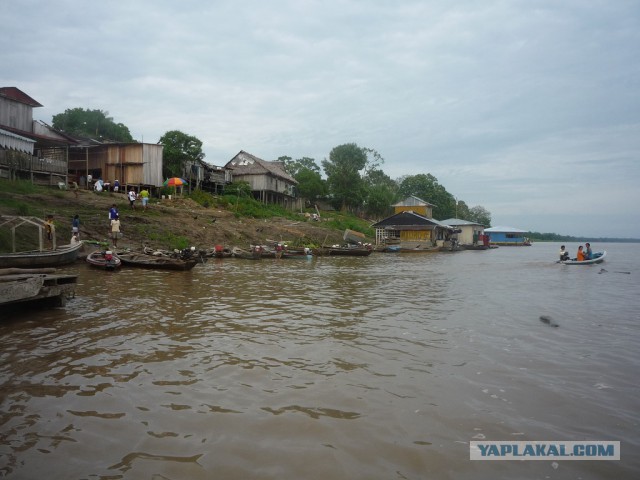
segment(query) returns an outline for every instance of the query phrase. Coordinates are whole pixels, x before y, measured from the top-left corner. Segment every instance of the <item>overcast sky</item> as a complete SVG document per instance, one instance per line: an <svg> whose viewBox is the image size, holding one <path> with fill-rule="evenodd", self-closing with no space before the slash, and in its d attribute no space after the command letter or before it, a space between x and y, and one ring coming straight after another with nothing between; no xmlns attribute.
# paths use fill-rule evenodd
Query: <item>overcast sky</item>
<svg viewBox="0 0 640 480"><path fill-rule="evenodd" d="M0 0L0 86L16 86L45 106L34 110L34 119L51 123L52 116L71 108L101 109L129 128L135 140L154 143L168 130L178 130L201 139L207 162L222 166L242 149L263 159L314 157L319 165L335 146L350 142L378 151L386 161L381 168L392 178L431 172L448 191L471 206L482 205L492 213L492 224L571 235L640 237L640 2L620 0L431 1L427 0L259 1L130 0L101 2L73 0Z"/></svg>

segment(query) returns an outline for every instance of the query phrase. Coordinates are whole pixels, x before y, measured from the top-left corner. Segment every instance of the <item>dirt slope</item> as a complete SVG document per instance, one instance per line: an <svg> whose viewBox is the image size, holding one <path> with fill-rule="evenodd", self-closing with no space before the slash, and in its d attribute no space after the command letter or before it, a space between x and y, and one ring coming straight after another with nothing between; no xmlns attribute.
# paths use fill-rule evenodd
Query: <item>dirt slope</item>
<svg viewBox="0 0 640 480"><path fill-rule="evenodd" d="M29 206L29 214L43 218L49 214L53 214L56 226L57 242L61 244L68 243L71 235L71 218L78 213L81 223L81 239L103 241L109 237L108 209L115 203L119 211L124 236L118 247L140 248L143 244L157 248L168 248L182 238L188 239L190 244L199 248L207 249L219 244L229 247L237 246L246 247L250 244L264 244L274 240L305 244L340 243L342 232L323 227L322 222L313 222L300 215L299 221L283 218L262 219L237 218L232 211L215 207L206 208L189 199L157 200L153 199L147 211L143 211L139 201L135 210L131 209L125 195L103 192L99 194L88 191L80 191L77 199L72 191L63 192L55 191L51 194L25 195L10 195L4 194L0 196L0 214L17 215L15 202Z"/></svg>

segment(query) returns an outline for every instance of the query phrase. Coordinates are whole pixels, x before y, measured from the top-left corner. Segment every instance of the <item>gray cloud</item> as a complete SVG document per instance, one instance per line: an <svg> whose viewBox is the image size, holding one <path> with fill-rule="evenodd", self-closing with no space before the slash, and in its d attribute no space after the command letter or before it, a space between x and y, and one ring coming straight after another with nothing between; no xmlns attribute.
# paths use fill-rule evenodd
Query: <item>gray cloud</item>
<svg viewBox="0 0 640 480"><path fill-rule="evenodd" d="M100 108L129 127L136 139L154 143L167 130L178 129L202 139L207 161L222 165L242 148L266 159L309 156L322 161L336 145L350 141L376 150L385 158L384 171L393 177L432 172L449 191L471 205L483 205L493 213L494 224L510 224L527 229L581 235L640 236L640 217L637 213L640 141L639 68L636 55L640 45L639 8L635 2L522 1L508 2L248 1L244 2L154 1L96 3L73 0L53 2L25 0L5 3L1 85L18 87L45 105L34 114L45 121L68 108Z"/></svg>

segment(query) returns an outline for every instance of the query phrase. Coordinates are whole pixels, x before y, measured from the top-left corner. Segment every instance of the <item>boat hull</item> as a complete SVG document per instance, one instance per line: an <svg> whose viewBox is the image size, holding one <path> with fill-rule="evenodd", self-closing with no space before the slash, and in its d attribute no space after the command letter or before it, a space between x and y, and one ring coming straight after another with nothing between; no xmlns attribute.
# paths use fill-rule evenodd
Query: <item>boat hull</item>
<svg viewBox="0 0 640 480"><path fill-rule="evenodd" d="M78 252L82 245L83 244L67 245L59 247L54 250L44 251L35 251L0 254L0 268L38 268L55 267L74 263L78 257Z"/></svg>
<svg viewBox="0 0 640 480"><path fill-rule="evenodd" d="M606 256L606 250L600 254L598 253L594 254L598 256L589 260L580 261L574 260L567 260L558 262L567 265L587 265L598 264L603 262Z"/></svg>
<svg viewBox="0 0 640 480"><path fill-rule="evenodd" d="M108 260L105 256L105 252L96 251L91 253L87 256L86 261L92 266L103 269L108 270L114 270L121 267L121 260L116 254L112 254L112 258Z"/></svg>
<svg viewBox="0 0 640 480"><path fill-rule="evenodd" d="M359 256L357 257L370 256L374 249L364 248L336 247L322 247L317 249L313 249L313 255L322 256Z"/></svg>
<svg viewBox="0 0 640 480"><path fill-rule="evenodd" d="M174 258L165 257L134 253L120 253L118 255L123 265L151 269L158 269L180 271L185 271L190 270L195 267L196 264L201 263L196 259L189 259L185 260Z"/></svg>

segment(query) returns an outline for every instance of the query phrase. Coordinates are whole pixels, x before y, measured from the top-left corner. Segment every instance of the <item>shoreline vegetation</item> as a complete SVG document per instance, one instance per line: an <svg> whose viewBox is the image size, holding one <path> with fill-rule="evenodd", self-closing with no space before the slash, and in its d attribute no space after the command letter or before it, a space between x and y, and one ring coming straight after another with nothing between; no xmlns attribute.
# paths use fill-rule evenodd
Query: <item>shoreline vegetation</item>
<svg viewBox="0 0 640 480"><path fill-rule="evenodd" d="M582 243L587 242L596 243L640 243L640 239L630 238L624 238L602 237L597 238L593 237L585 237L581 236L579 237L550 233L526 232L525 236L533 242L555 242Z"/></svg>

